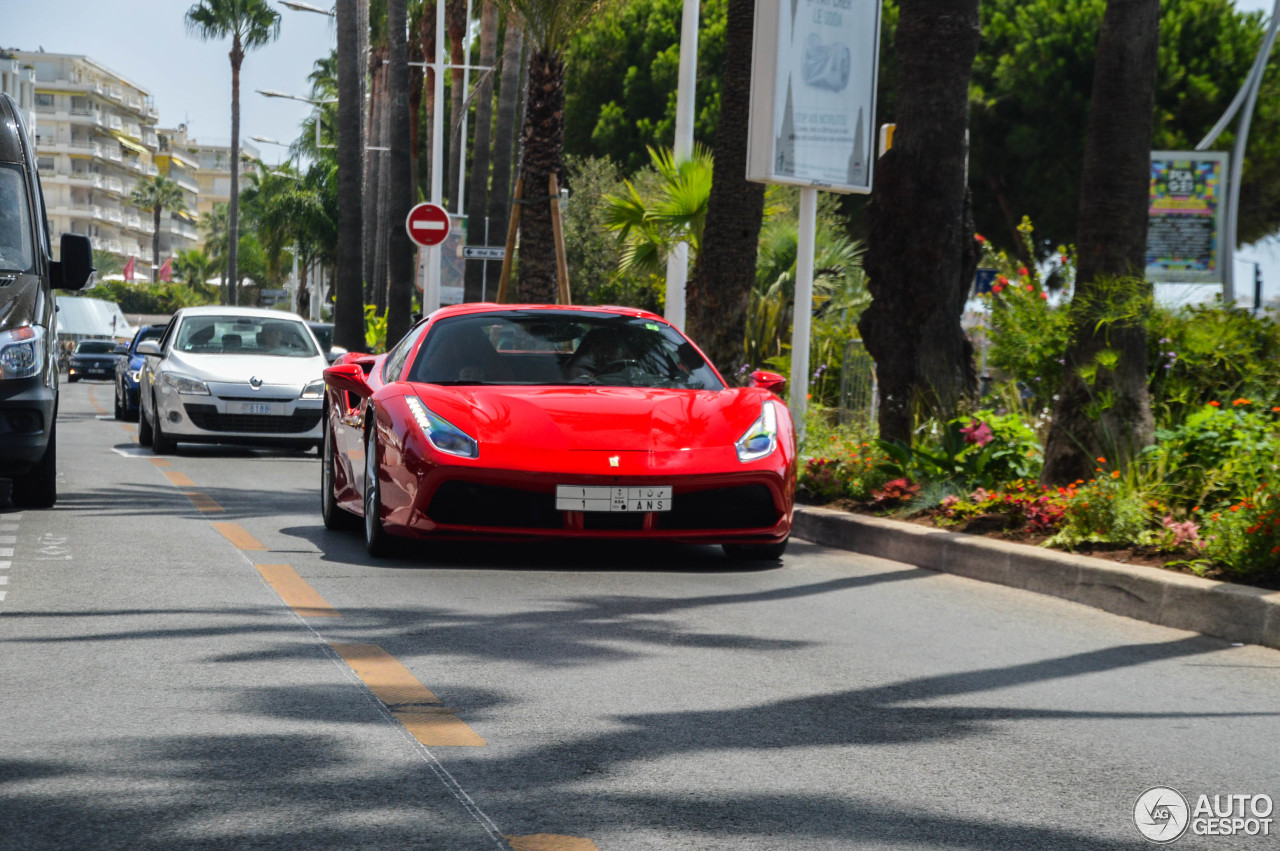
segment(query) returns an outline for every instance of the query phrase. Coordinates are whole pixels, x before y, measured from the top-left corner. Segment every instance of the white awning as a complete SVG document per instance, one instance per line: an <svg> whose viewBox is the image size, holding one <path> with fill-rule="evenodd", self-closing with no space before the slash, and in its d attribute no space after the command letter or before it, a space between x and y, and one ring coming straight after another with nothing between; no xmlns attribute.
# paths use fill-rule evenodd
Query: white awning
<svg viewBox="0 0 1280 851"><path fill-rule="evenodd" d="M128 321L117 304L103 300L58 294L55 299L58 308L57 323L59 336L79 338L98 338L131 339L136 330Z"/></svg>

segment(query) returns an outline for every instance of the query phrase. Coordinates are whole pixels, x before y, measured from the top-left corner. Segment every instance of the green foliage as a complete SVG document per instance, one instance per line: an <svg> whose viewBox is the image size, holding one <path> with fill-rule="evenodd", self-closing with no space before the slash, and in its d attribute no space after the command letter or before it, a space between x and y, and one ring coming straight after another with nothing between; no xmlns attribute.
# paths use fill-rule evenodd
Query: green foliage
<svg viewBox="0 0 1280 851"><path fill-rule="evenodd" d="M1003 248L1017 249L1020 243L1005 210L1028 211L1047 237L1037 242L1037 257L1047 256L1055 244L1071 241L1076 231L1079 184L1092 88L1094 57L1106 0L984 0L980 7L983 38L971 79L971 129L970 184L974 189L975 218L981 231ZM1262 13L1241 13L1230 0L1163 0L1161 10L1154 149L1191 149L1220 117L1245 78L1263 36ZM1280 204L1280 109L1280 57L1273 53L1254 115L1242 185L1240 240L1249 243L1276 229ZM1234 141L1231 130L1221 136L1214 148L1228 150Z"/></svg>
<svg viewBox="0 0 1280 851"><path fill-rule="evenodd" d="M876 448L873 428L864 423L841 424L836 417L837 411L815 404L807 408L805 436L798 482L801 497L814 503L828 503L844 498L865 501L890 478L879 467L884 457Z"/></svg>
<svg viewBox="0 0 1280 851"><path fill-rule="evenodd" d="M631 271L652 275L664 275L667 257L678 242L688 242L690 267L697 263L711 190L713 162L709 150L699 144L689 159L677 162L669 149L649 149L650 167L658 179L643 190L630 180L623 180L624 193L606 195L605 225L616 233L624 246L619 269L623 273Z"/></svg>
<svg viewBox="0 0 1280 851"><path fill-rule="evenodd" d="M1238 398L1247 398L1260 406L1280 405L1280 327L1273 318L1253 315L1244 309L1216 304L1187 307L1175 311L1157 310L1153 315L1148 336L1151 401L1157 423L1175 425L1179 419L1213 401L1228 403Z"/></svg>
<svg viewBox="0 0 1280 851"><path fill-rule="evenodd" d="M610 158L630 175L646 165L645 149L670 144L674 132L682 0L633 0L611 5L588 22L574 37L566 53L565 150L572 155ZM718 118L727 0L707 0L702 5L699 27L698 64L694 138L710 144Z"/></svg>
<svg viewBox="0 0 1280 851"><path fill-rule="evenodd" d="M1211 506L1244 498L1254 485L1275 477L1275 467L1280 456L1280 411L1266 409L1238 398L1235 404L1222 405L1217 403L1197 408L1175 427L1157 430L1155 444L1144 452L1142 459L1145 468L1159 474L1161 496L1168 501L1188 506Z"/></svg>
<svg viewBox="0 0 1280 851"><path fill-rule="evenodd" d="M878 446L889 457L881 466L882 472L891 477L904 477L914 481L946 483L952 492L966 492L978 488L997 488L1001 483L1032 478L1038 474L1042 458L1042 450L1034 432L1014 414L1001 415L991 411L984 411L951 420L935 434L924 435L911 448L897 441L878 441Z"/></svg>
<svg viewBox="0 0 1280 851"><path fill-rule="evenodd" d="M386 350L387 319L386 314L378 314L376 305L369 304L364 306L365 339L370 352L380 353Z"/></svg>
<svg viewBox="0 0 1280 851"><path fill-rule="evenodd" d="M1029 395L1029 405L1038 410L1051 407L1052 398L1061 386L1070 329L1070 312L1048 296L1050 287L1068 296L1074 288L1075 264L1073 251L1060 246L1048 277L1043 277L1035 265L1026 266L1005 251L995 249L989 240L979 236L983 251L980 267L998 270L992 293L982 296L991 304L990 319L991 337L988 350L988 364L1002 379L1014 383L1020 395ZM1029 218L1023 217L1017 231L1026 254L1033 254L1034 230Z"/></svg>
<svg viewBox="0 0 1280 851"><path fill-rule="evenodd" d="M665 287L665 269L662 278L630 268L622 268L623 247L617 236L610 232L606 224L608 197L624 191L623 180L616 165L607 159L570 157L566 159L567 179L570 195L563 211L563 223L572 299L575 304L610 304L632 306L661 312ZM490 286L496 288L497 281L490 281Z"/></svg>
<svg viewBox="0 0 1280 851"><path fill-rule="evenodd" d="M169 283L161 282L154 284L148 282L130 283L120 281L101 282L88 293L90 297L119 304L122 312L129 314L169 314L183 307L217 303L217 293L210 288L195 289L178 282Z"/></svg>
<svg viewBox="0 0 1280 851"><path fill-rule="evenodd" d="M1123 475L1117 470L1107 471L1105 460L1099 458L1098 478L1059 491L1066 497L1061 529L1045 542L1045 546L1074 550L1084 544L1137 545L1153 545L1159 538L1152 513L1153 501L1141 486L1139 477L1133 474Z"/></svg>
<svg viewBox="0 0 1280 851"><path fill-rule="evenodd" d="M1239 501L1210 516L1203 529L1205 545L1204 554L1212 561L1222 565L1228 572L1244 578L1263 576L1280 577L1280 485L1272 481L1260 485Z"/></svg>

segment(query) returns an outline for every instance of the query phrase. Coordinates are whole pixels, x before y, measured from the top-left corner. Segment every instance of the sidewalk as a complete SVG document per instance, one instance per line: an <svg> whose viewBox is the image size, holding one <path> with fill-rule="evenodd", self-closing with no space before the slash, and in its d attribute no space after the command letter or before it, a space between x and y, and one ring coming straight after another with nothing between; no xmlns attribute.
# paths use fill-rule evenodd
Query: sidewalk
<svg viewBox="0 0 1280 851"><path fill-rule="evenodd" d="M793 534L814 543L1054 596L1140 620L1220 637L1228 640L1280 649L1280 592L1214 581L1158 568L1124 565L1101 559L817 507L796 506Z"/></svg>

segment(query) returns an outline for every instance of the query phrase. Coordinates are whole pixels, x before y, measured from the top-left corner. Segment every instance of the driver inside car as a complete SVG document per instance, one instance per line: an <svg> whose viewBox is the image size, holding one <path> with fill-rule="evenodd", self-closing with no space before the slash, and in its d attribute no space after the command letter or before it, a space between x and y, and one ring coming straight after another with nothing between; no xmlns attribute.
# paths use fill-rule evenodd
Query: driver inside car
<svg viewBox="0 0 1280 851"><path fill-rule="evenodd" d="M600 375L618 372L644 357L645 352L628 333L629 328L615 327L595 327L585 335L565 367L566 378L570 381L593 379Z"/></svg>

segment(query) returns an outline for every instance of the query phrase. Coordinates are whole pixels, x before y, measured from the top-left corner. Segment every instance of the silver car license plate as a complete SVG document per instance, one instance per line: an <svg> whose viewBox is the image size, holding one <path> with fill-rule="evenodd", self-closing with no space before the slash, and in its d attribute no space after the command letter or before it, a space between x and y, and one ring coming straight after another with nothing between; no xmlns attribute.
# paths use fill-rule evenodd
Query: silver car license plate
<svg viewBox="0 0 1280 851"><path fill-rule="evenodd" d="M229 407L232 413L255 415L279 415L283 414L283 405L278 403L258 402L241 402Z"/></svg>
<svg viewBox="0 0 1280 851"><path fill-rule="evenodd" d="M556 489L556 509L564 511L614 512L663 512L671 510L672 486L623 487L558 485Z"/></svg>

